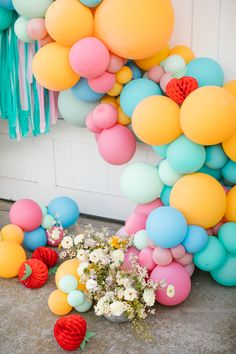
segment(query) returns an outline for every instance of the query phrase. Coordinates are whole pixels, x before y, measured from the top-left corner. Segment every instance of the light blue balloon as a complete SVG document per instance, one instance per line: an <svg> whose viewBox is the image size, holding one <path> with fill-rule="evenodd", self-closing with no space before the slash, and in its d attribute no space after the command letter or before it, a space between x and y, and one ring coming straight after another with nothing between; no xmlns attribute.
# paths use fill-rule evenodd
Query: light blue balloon
<svg viewBox="0 0 236 354"><path fill-rule="evenodd" d="M59 282L59 289L63 292L68 294L77 289L78 285L78 282L76 278L72 275L66 275L62 277Z"/></svg>
<svg viewBox="0 0 236 354"><path fill-rule="evenodd" d="M182 174L186 174L195 172L199 170L204 164L206 157L206 152L204 146L195 143L189 140L185 135L182 135L169 145L167 152L167 159L173 168L178 172Z"/></svg>
<svg viewBox="0 0 236 354"><path fill-rule="evenodd" d="M91 309L93 304L91 300L87 299L85 299L85 301L80 305L75 307L75 310L81 313L84 313L90 310Z"/></svg>
<svg viewBox="0 0 236 354"><path fill-rule="evenodd" d="M75 290L71 292L70 292L68 296L67 297L67 301L69 305L73 307L77 307L83 304L84 300L84 296L83 292L82 292L79 290Z"/></svg>
<svg viewBox="0 0 236 354"><path fill-rule="evenodd" d="M167 154L167 149L168 151L169 144L164 144L166 145L152 146L152 147L155 153L161 157L164 158L166 158Z"/></svg>
<svg viewBox="0 0 236 354"><path fill-rule="evenodd" d="M146 230L139 230L134 236L133 241L133 245L139 250L141 250L148 246L148 236L146 232Z"/></svg>
<svg viewBox="0 0 236 354"><path fill-rule="evenodd" d="M178 210L174 208L166 206L158 208L151 212L147 219L146 228L147 233L149 238L153 241L155 245L165 248L169 248L178 246L184 239L186 235L187 231L187 223L185 218L182 213Z"/></svg>
<svg viewBox="0 0 236 354"><path fill-rule="evenodd" d="M215 281L224 286L236 286L236 256L228 254L226 260L222 266L218 268L211 272L211 275Z"/></svg>
<svg viewBox="0 0 236 354"><path fill-rule="evenodd" d="M228 160L228 158L220 144L216 145L208 146L206 148L206 158L205 165L213 169L221 169L225 165Z"/></svg>
<svg viewBox="0 0 236 354"><path fill-rule="evenodd" d="M236 223L234 222L228 222L224 224L223 224L219 230L218 235L218 237L220 241L228 253L236 255Z"/></svg>
<svg viewBox="0 0 236 354"><path fill-rule="evenodd" d="M54 217L55 220L61 224L64 229L73 225L77 222L78 219L80 214L78 205L77 204L73 199L66 197L57 197L50 202L48 206L48 214Z"/></svg>
<svg viewBox="0 0 236 354"><path fill-rule="evenodd" d="M56 222L54 218L50 215L45 215L43 218L42 227L47 230L54 226Z"/></svg>
<svg viewBox="0 0 236 354"><path fill-rule="evenodd" d="M218 170L212 169L208 167L205 164L198 172L204 173L209 175L213 177L218 180L220 180L222 177L221 171L219 168Z"/></svg>
<svg viewBox="0 0 236 354"><path fill-rule="evenodd" d="M44 228L40 227L30 232L25 232L24 235L23 247L30 251L34 251L37 248L41 246L46 246L47 244L47 237Z"/></svg>
<svg viewBox="0 0 236 354"><path fill-rule="evenodd" d="M127 66L132 70L133 76L132 78L135 79L141 78L142 76L142 72L140 68L133 62L130 62L125 65Z"/></svg>
<svg viewBox="0 0 236 354"><path fill-rule="evenodd" d="M207 86L223 86L224 82L224 73L221 67L215 60L205 57L200 57L202 58L197 58L193 60L187 65L187 69L186 76L194 77L198 82L198 86L200 87Z"/></svg>
<svg viewBox="0 0 236 354"><path fill-rule="evenodd" d="M169 206L170 204L170 194L172 190L173 187L172 187L165 185L161 193L160 198L162 202L165 206Z"/></svg>
<svg viewBox="0 0 236 354"><path fill-rule="evenodd" d="M193 225L189 225L188 228L186 236L182 243L188 253L195 253L200 251L206 247L208 243L208 235L206 231L203 227Z"/></svg>
<svg viewBox="0 0 236 354"><path fill-rule="evenodd" d="M133 80L126 84L123 89L120 96L120 104L123 111L128 117L132 117L133 112L134 110L141 101L145 98L155 95L162 95L162 92L159 86L154 82L146 78L141 78L139 79Z"/></svg>
<svg viewBox="0 0 236 354"><path fill-rule="evenodd" d="M71 90L74 95L80 100L88 102L96 102L100 100L104 95L104 94L97 93L91 89L89 85L88 86L88 81L84 78L80 78L80 79L77 84L72 87Z"/></svg>
<svg viewBox="0 0 236 354"><path fill-rule="evenodd" d="M229 160L221 170L223 178L229 182L233 184L236 184L236 162Z"/></svg>
<svg viewBox="0 0 236 354"><path fill-rule="evenodd" d="M86 6L92 8L97 6L104 0L80 0L81 3Z"/></svg>
<svg viewBox="0 0 236 354"><path fill-rule="evenodd" d="M0 0L0 6L1 6L6 9L10 10L14 10L14 7L12 3L12 0Z"/></svg>
<svg viewBox="0 0 236 354"><path fill-rule="evenodd" d="M12 11L11 11L6 8L0 6L0 31L2 31L8 28L12 22L13 18Z"/></svg>

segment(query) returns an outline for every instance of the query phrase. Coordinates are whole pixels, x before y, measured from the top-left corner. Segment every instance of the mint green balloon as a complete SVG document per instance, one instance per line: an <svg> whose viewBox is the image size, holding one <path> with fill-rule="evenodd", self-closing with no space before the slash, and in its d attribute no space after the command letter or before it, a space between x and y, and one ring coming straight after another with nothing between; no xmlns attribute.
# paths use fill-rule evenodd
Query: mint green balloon
<svg viewBox="0 0 236 354"><path fill-rule="evenodd" d="M165 72L176 73L184 71L185 74L186 67L185 60L179 55L171 55L165 60L164 64L164 68Z"/></svg>
<svg viewBox="0 0 236 354"><path fill-rule="evenodd" d="M222 266L218 268L211 272L211 275L215 281L224 286L236 286L236 256L228 254L226 260Z"/></svg>
<svg viewBox="0 0 236 354"><path fill-rule="evenodd" d="M84 296L83 292L82 292L79 290L75 290L71 292L70 292L67 297L67 301L69 305L73 307L77 307L83 304L84 300Z"/></svg>
<svg viewBox="0 0 236 354"><path fill-rule="evenodd" d="M43 218L42 227L47 230L54 226L56 222L54 218L50 215L45 215Z"/></svg>
<svg viewBox="0 0 236 354"><path fill-rule="evenodd" d="M146 232L146 230L139 230L135 235L133 239L133 245L139 250L141 250L148 246L148 236Z"/></svg>
<svg viewBox="0 0 236 354"><path fill-rule="evenodd" d="M12 11L9 10L5 8L1 7L1 4L0 7L0 31L2 31L8 28L10 25L13 19Z"/></svg>
<svg viewBox="0 0 236 354"><path fill-rule="evenodd" d="M28 20L25 18L21 16L16 21L14 26L14 30L17 37L22 41L26 43L30 43L34 41L27 35L27 26Z"/></svg>
<svg viewBox="0 0 236 354"><path fill-rule="evenodd" d="M173 186L182 176L182 174L178 173L171 165L167 159L166 159L162 161L161 162L159 166L159 175L161 180L165 185L169 186Z"/></svg>
<svg viewBox="0 0 236 354"><path fill-rule="evenodd" d="M67 90L59 93L58 101L58 105L60 113L62 117L67 122L73 125L75 125L79 127L85 127L85 121L87 116L89 112L93 110L98 104L97 102L88 102L82 101L76 98L76 97L72 92L71 90Z"/></svg>
<svg viewBox="0 0 236 354"><path fill-rule="evenodd" d="M76 290L78 286L78 282L76 278L74 276L70 275L66 275L62 277L59 282L59 288L62 292L66 293L70 293L75 290Z"/></svg>
<svg viewBox="0 0 236 354"><path fill-rule="evenodd" d="M199 170L204 164L206 157L206 152L204 146L195 143L189 140L185 135L182 135L169 145L167 152L167 159L173 168L179 173L183 174L187 174L195 172Z"/></svg>
<svg viewBox="0 0 236 354"><path fill-rule="evenodd" d="M228 159L223 149L221 144L219 144L217 145L207 146L206 149L206 158L205 165L213 169L221 169L227 163Z"/></svg>
<svg viewBox="0 0 236 354"><path fill-rule="evenodd" d="M232 222L228 222L224 224L223 224L219 230L218 235L218 237L220 241L228 253L235 254L236 256L236 223Z"/></svg>
<svg viewBox="0 0 236 354"><path fill-rule="evenodd" d="M85 301L80 305L75 307L75 310L81 313L84 313L90 310L92 306L93 305L91 300L87 299L85 299Z"/></svg>
<svg viewBox="0 0 236 354"><path fill-rule="evenodd" d="M156 154L163 158L166 158L167 154L167 149L168 151L169 144L165 144L165 145L152 146L153 149Z"/></svg>
<svg viewBox="0 0 236 354"><path fill-rule="evenodd" d="M28 19L35 18L44 18L47 10L54 0L12 0L13 4L17 12L22 16L23 16Z"/></svg>
<svg viewBox="0 0 236 354"><path fill-rule="evenodd" d="M206 247L202 250L199 252L195 253L194 258L194 264L200 269L204 271L208 271L210 272L223 265L226 260L227 254L223 246L216 236L209 236L208 239L208 243Z"/></svg>
<svg viewBox="0 0 236 354"><path fill-rule="evenodd" d="M122 174L121 179L121 189L124 196L135 203L140 204L145 204L154 201L158 197L159 197L164 185L160 179L157 168L149 163L143 162L145 163L134 163L126 167Z"/></svg>

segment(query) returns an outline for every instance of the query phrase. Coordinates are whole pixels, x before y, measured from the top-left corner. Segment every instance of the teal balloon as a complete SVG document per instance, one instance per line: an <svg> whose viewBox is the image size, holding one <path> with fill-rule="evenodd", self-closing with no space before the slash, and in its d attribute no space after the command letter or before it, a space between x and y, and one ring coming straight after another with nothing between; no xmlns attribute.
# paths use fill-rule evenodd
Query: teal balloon
<svg viewBox="0 0 236 354"><path fill-rule="evenodd" d="M21 16L16 21L14 26L14 30L17 37L22 41L26 43L30 43L34 41L27 35L27 28L28 20L25 18Z"/></svg>
<svg viewBox="0 0 236 354"><path fill-rule="evenodd" d="M0 31L2 31L8 28L12 22L13 18L13 16L12 11L9 10L0 6Z"/></svg>
<svg viewBox="0 0 236 354"><path fill-rule="evenodd" d="M170 195L173 187L172 187L165 185L161 193L160 198L162 202L165 206L169 206L170 204Z"/></svg>
<svg viewBox="0 0 236 354"><path fill-rule="evenodd" d="M77 280L74 276L70 275L66 275L61 278L59 282L59 288L62 292L67 293L69 293L77 289L78 285L78 281Z"/></svg>
<svg viewBox="0 0 236 354"><path fill-rule="evenodd" d="M70 292L67 297L67 301L69 305L73 307L77 307L83 304L84 300L84 296L83 292L82 292L79 290L75 290L71 292Z"/></svg>
<svg viewBox="0 0 236 354"><path fill-rule="evenodd" d="M163 183L164 184L168 186L174 186L174 185L182 176L182 174L181 174L174 169L167 159L166 159L162 161L161 162L159 166L159 174L160 178Z"/></svg>
<svg viewBox="0 0 236 354"><path fill-rule="evenodd" d="M98 104L97 102L88 102L77 99L70 89L59 93L58 102L58 107L61 115L64 120L69 123L76 126L81 127L86 127L85 123L88 113L92 111Z"/></svg>
<svg viewBox="0 0 236 354"><path fill-rule="evenodd" d="M146 232L146 230L139 230L134 236L133 241L133 245L139 250L141 250L147 247L148 245L148 236Z"/></svg>
<svg viewBox="0 0 236 354"><path fill-rule="evenodd" d="M43 218L42 227L47 230L54 226L56 222L54 218L50 215L45 215Z"/></svg>
<svg viewBox="0 0 236 354"><path fill-rule="evenodd" d="M93 304L91 300L87 299L85 299L85 301L80 305L75 307L75 310L81 313L84 313L90 310L91 309Z"/></svg>
<svg viewBox="0 0 236 354"><path fill-rule="evenodd" d="M173 168L178 172L182 174L186 174L195 172L199 170L204 164L206 157L206 152L204 146L195 143L189 140L185 135L182 135L169 145L167 152L167 159Z"/></svg>
<svg viewBox="0 0 236 354"><path fill-rule="evenodd" d="M233 184L236 184L236 162L229 160L221 170L223 178L229 182Z"/></svg>
<svg viewBox="0 0 236 354"><path fill-rule="evenodd" d="M204 57L200 57L202 58L197 58L193 60L187 65L187 69L186 76L189 76L194 78L198 81L198 85L199 87L208 86L223 86L224 82L224 73L220 65L214 60L210 58Z"/></svg>
<svg viewBox="0 0 236 354"><path fill-rule="evenodd" d="M132 73L133 74L132 79L137 79L142 77L142 72L140 68L133 62L129 62L125 65L127 66L131 69Z"/></svg>
<svg viewBox="0 0 236 354"><path fill-rule="evenodd" d="M236 256L228 254L226 260L222 266L218 268L211 272L211 275L215 281L224 286L230 287L231 286L236 286Z"/></svg>
<svg viewBox="0 0 236 354"><path fill-rule="evenodd" d="M221 180L222 176L221 170L219 168L218 170L212 169L208 167L205 164L198 172L204 173L209 175L213 177L218 180Z"/></svg>
<svg viewBox="0 0 236 354"><path fill-rule="evenodd" d="M221 169L227 163L228 159L228 158L220 144L216 145L208 146L206 148L206 158L205 165L213 169Z"/></svg>
<svg viewBox="0 0 236 354"><path fill-rule="evenodd" d="M169 72L174 74L180 72L180 71L184 71L185 72L186 67L185 60L179 55L171 55L165 60L164 67L165 72Z"/></svg>
<svg viewBox="0 0 236 354"><path fill-rule="evenodd" d="M216 236L209 236L208 238L208 242L205 248L194 255L194 264L201 270L210 272L219 267L221 267L226 260L227 254L223 246Z"/></svg>
<svg viewBox="0 0 236 354"><path fill-rule="evenodd" d="M161 157L164 158L166 158L167 154L167 149L168 151L169 144L164 144L166 145L152 146L152 147L155 153Z"/></svg>
<svg viewBox="0 0 236 354"><path fill-rule="evenodd" d="M228 222L224 224L223 224L219 230L218 235L218 237L220 241L228 253L236 255L236 223L232 222Z"/></svg>
<svg viewBox="0 0 236 354"><path fill-rule="evenodd" d="M17 12L22 16L23 16L28 19L35 18L44 18L47 10L54 0L32 0L28 1L20 0L12 0L13 4Z"/></svg>
<svg viewBox="0 0 236 354"><path fill-rule="evenodd" d="M143 204L148 203L154 201L158 197L159 197L164 185L160 179L157 168L153 165L149 163L143 162L145 163L134 163L126 167L122 174L121 179L121 189L124 196L135 203L139 204Z"/></svg>
<svg viewBox="0 0 236 354"><path fill-rule="evenodd" d="M12 0L0 0L0 6L6 9L10 10L14 10L14 7L12 3ZM1 24L1 20L0 22Z"/></svg>
<svg viewBox="0 0 236 354"><path fill-rule="evenodd" d="M81 3L86 6L92 8L97 6L104 0L80 0Z"/></svg>

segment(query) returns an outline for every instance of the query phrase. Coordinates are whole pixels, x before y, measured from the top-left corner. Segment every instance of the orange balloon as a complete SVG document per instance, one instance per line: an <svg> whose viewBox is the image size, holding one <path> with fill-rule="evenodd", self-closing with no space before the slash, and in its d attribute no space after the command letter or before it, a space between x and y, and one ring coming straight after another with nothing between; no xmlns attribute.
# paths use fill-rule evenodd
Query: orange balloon
<svg viewBox="0 0 236 354"><path fill-rule="evenodd" d="M152 145L162 145L167 144L171 142L181 135L181 130L179 122L179 107L174 101L167 97L157 95L146 98L140 102L134 111L132 118L132 126L135 133L140 140L147 144Z"/></svg>
<svg viewBox="0 0 236 354"><path fill-rule="evenodd" d="M18 274L19 269L21 265L26 259L26 254L23 248L17 243L10 241L1 241L0 244L0 277L7 278L11 278L17 276Z"/></svg>
<svg viewBox="0 0 236 354"><path fill-rule="evenodd" d="M61 290L57 289L50 294L50 295L48 299L48 305L52 313L56 315L62 316L68 314L72 309L72 307L68 304L67 299L68 294L63 293Z"/></svg>
<svg viewBox="0 0 236 354"><path fill-rule="evenodd" d="M125 125L129 125L131 122L131 120L122 110L120 106L118 109L118 123L127 126Z"/></svg>
<svg viewBox="0 0 236 354"><path fill-rule="evenodd" d="M64 47L55 42L46 45L39 50L36 54L33 60L33 73L37 81L44 87L50 90L59 91L68 89L75 85L79 80L80 76L74 72L70 65L69 60L69 54L70 48Z"/></svg>
<svg viewBox="0 0 236 354"><path fill-rule="evenodd" d="M236 80L232 80L230 81L226 83L225 83L223 87L231 93L234 97L235 99L236 97Z"/></svg>
<svg viewBox="0 0 236 354"><path fill-rule="evenodd" d="M228 91L223 88L214 86L205 86L207 87L202 87L192 92L185 100L181 108L180 115L180 121L181 127L185 135L192 141L202 145L211 145L218 144L229 138L233 134L236 129L236 101L232 95Z"/></svg>
<svg viewBox="0 0 236 354"><path fill-rule="evenodd" d="M136 60L135 63L143 70L147 71L151 69L152 67L157 66L164 60L168 57L169 53L169 46L165 46L162 50L152 56L151 57L139 60Z"/></svg>
<svg viewBox="0 0 236 354"><path fill-rule="evenodd" d="M94 19L94 34L106 44L112 53L124 58L135 59L143 59L152 56L165 47L168 43L174 27L174 13L170 0L118 0L104 0L96 11Z"/></svg>
<svg viewBox="0 0 236 354"><path fill-rule="evenodd" d="M55 280L57 288L59 288L59 283L61 278L66 275L71 275L75 277L78 281L79 285L78 284L78 289L82 291L86 291L86 286L80 283L79 284L80 279L77 273L77 268L79 267L80 263L78 259L76 258L65 261L61 264L57 270L55 277Z"/></svg>
<svg viewBox="0 0 236 354"><path fill-rule="evenodd" d="M194 52L193 54L192 49L186 46L182 45L178 45L171 49L169 55L179 55L184 59L186 64L187 64L194 59Z"/></svg>
<svg viewBox="0 0 236 354"><path fill-rule="evenodd" d="M67 46L71 46L81 39L92 35L93 31L93 17L92 13L89 8L83 5L80 1L76 0L57 0L48 8L45 19L45 24L48 32L51 37L57 42L62 45Z"/></svg>
<svg viewBox="0 0 236 354"><path fill-rule="evenodd" d="M236 186L234 186L227 194L227 204L225 216L226 220L232 222L236 222Z"/></svg>
<svg viewBox="0 0 236 354"><path fill-rule="evenodd" d="M193 173L195 174L186 175L182 177L177 181L172 190L170 196L170 206L174 207L181 211L186 218L189 225L190 224L197 225L206 228L210 228L220 222L225 214L226 206L226 195L222 186L218 181L211 176L203 173Z"/></svg>
<svg viewBox="0 0 236 354"><path fill-rule="evenodd" d="M236 162L236 131L231 137L222 143L222 144L224 151L229 158L235 162Z"/></svg>
<svg viewBox="0 0 236 354"><path fill-rule="evenodd" d="M2 241L5 240L14 242L20 244L23 242L24 237L24 233L22 229L18 226L13 224L8 224L3 227L1 231L1 237Z"/></svg>

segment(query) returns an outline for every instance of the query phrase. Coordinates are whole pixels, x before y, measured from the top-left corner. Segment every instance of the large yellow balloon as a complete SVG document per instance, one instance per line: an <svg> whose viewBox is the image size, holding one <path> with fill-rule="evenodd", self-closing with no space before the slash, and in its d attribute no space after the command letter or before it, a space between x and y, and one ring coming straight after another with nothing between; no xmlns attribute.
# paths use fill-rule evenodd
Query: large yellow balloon
<svg viewBox="0 0 236 354"><path fill-rule="evenodd" d="M77 273L77 268L79 267L80 263L78 259L74 258L66 261L61 264L57 270L55 277L55 280L57 288L59 288L59 283L61 278L66 275L71 275L75 277L78 281L79 285L78 284L78 289L82 291L86 291L86 286L80 283L79 282L80 279Z"/></svg>
<svg viewBox="0 0 236 354"><path fill-rule="evenodd" d="M151 96L141 101L138 105L134 111L132 118L132 126L135 133L139 139L147 144L152 145L162 145L167 144L171 142L177 138L181 134L181 130L179 122L179 107L174 101L167 97L161 96Z"/></svg>
<svg viewBox="0 0 236 354"><path fill-rule="evenodd" d="M236 131L231 137L222 143L223 147L224 150L226 154L229 158L235 162L236 162Z"/></svg>
<svg viewBox="0 0 236 354"><path fill-rule="evenodd" d="M192 49L186 46L182 45L178 45L171 49L169 54L172 55L179 55L184 58L186 64L187 64L192 60L194 59L194 52L193 54Z"/></svg>
<svg viewBox="0 0 236 354"><path fill-rule="evenodd" d="M141 69L147 71L151 69L152 67L157 66L165 59L168 57L169 53L169 46L166 46L160 51L152 56L148 58L137 60L135 62Z"/></svg>
<svg viewBox="0 0 236 354"><path fill-rule="evenodd" d="M46 45L39 50L36 54L33 60L33 73L37 81L44 87L50 90L59 91L68 89L75 85L79 80L80 76L74 72L70 65L69 60L69 54L70 48L62 46L55 42Z"/></svg>
<svg viewBox="0 0 236 354"><path fill-rule="evenodd" d="M177 181L172 190L170 196L170 205L181 211L187 220L188 224L198 225L208 229L221 221L225 213L226 207L226 195L222 186L218 181L211 176L201 173L195 173L190 175L186 175L182 177Z"/></svg>
<svg viewBox="0 0 236 354"><path fill-rule="evenodd" d="M17 276L18 274L19 269L21 265L26 259L26 254L23 248L18 244L14 242L10 241L1 241L0 244L0 277L7 278L11 278Z"/></svg>
<svg viewBox="0 0 236 354"><path fill-rule="evenodd" d="M223 87L227 90L236 98L236 80L232 80L230 81L226 83L225 83Z"/></svg>
<svg viewBox="0 0 236 354"><path fill-rule="evenodd" d="M7 224L9 225L5 225L1 230L1 237L2 241L5 240L14 242L20 244L23 242L24 237L24 233L22 229L18 226L13 224Z"/></svg>
<svg viewBox="0 0 236 354"><path fill-rule="evenodd" d="M53 39L60 44L66 46L71 46L79 40L86 37L91 36L93 31L93 16L89 8L83 5L80 1L76 0L57 0L50 6L46 14L45 21L46 27L48 32Z"/></svg>
<svg viewBox="0 0 236 354"><path fill-rule="evenodd" d="M225 216L226 220L232 222L236 222L236 186L234 186L227 194L227 204Z"/></svg>
<svg viewBox="0 0 236 354"><path fill-rule="evenodd" d="M228 91L223 88L214 86L205 86L207 87L202 87L192 92L186 99L181 107L180 116L180 122L182 130L187 137L194 142L204 145L211 145L220 143L229 138L233 134L236 129L236 101L232 95Z"/></svg>
<svg viewBox="0 0 236 354"><path fill-rule="evenodd" d="M141 59L149 57L155 54L167 45L174 27L174 13L170 0L118 0L104 0L96 11L94 19L94 30L95 36L99 38L107 45L111 52L122 57L132 59Z"/></svg>
<svg viewBox="0 0 236 354"><path fill-rule="evenodd" d="M48 305L52 313L56 315L62 316L68 314L72 309L72 307L68 304L67 299L68 294L63 293L61 290L57 289L50 294L50 295L48 299Z"/></svg>

